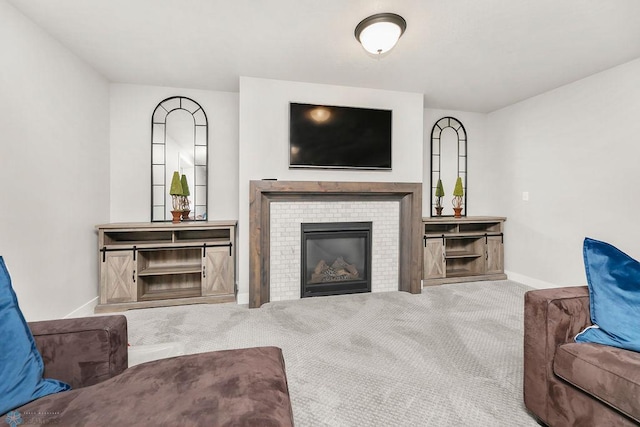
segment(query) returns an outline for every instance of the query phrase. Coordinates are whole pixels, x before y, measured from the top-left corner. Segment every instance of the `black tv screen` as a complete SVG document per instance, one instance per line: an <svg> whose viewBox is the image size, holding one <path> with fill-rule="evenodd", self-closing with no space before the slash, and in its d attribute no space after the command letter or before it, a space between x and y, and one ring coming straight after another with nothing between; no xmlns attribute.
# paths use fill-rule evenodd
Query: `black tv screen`
<svg viewBox="0 0 640 427"><path fill-rule="evenodd" d="M372 169L391 169L391 143L392 111L375 109L290 103L290 168L349 168Z"/></svg>

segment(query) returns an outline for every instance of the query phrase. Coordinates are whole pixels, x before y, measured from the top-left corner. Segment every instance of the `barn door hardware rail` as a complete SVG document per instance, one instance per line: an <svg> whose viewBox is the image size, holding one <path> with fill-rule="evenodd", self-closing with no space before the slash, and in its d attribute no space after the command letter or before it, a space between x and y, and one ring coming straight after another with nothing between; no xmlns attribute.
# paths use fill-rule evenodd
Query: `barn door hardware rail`
<svg viewBox="0 0 640 427"><path fill-rule="evenodd" d="M194 246L195 245L171 246L160 246L149 248L143 248L144 251L166 250L177 249L192 249L203 248L203 257L206 257L206 248L217 247L229 247L229 256L232 256L232 241L227 243L212 243ZM100 251L102 254L102 262L106 261L106 252L133 251L133 259L135 262L136 258L137 251L141 251L136 246L125 248L109 248L105 246L100 249Z"/></svg>

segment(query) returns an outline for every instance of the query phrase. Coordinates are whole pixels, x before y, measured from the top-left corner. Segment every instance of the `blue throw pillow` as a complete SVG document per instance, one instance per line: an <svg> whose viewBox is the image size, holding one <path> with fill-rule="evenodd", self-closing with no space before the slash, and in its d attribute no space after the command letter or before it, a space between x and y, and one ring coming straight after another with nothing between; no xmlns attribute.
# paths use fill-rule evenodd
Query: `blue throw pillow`
<svg viewBox="0 0 640 427"><path fill-rule="evenodd" d="M41 356L36 347L34 339L28 326L19 308L16 295L12 288L10 277L2 257L0 255L0 414L4 414L11 410L43 396L62 391L69 390L70 386L60 381L42 378L44 367Z"/></svg>
<svg viewBox="0 0 640 427"><path fill-rule="evenodd" d="M598 343L640 352L640 263L608 243L586 238L583 247L584 260L590 299L590 315L593 326L587 328L575 337L575 341L580 342L589 342Z"/></svg>

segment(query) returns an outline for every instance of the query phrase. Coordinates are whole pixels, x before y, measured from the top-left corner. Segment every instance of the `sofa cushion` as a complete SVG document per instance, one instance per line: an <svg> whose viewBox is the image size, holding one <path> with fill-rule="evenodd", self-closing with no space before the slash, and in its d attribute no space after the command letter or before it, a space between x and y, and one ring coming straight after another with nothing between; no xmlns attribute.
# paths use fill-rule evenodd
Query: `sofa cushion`
<svg viewBox="0 0 640 427"><path fill-rule="evenodd" d="M177 426L292 426L293 421L282 352L277 347L259 347L253 348L202 353L152 361L131 367L118 376L91 386L45 397L18 409L26 422L25 414L48 414L47 422L63 425L102 426L133 425Z"/></svg>
<svg viewBox="0 0 640 427"><path fill-rule="evenodd" d="M640 402L638 398L640 394L640 353L603 345L593 344L569 343L558 347L554 360L554 373L565 380L640 422Z"/></svg>
<svg viewBox="0 0 640 427"><path fill-rule="evenodd" d="M640 329L638 321L640 317L640 263L608 243L586 238L583 247L584 261L590 297L590 312L591 320L594 325L589 327L576 336L575 341L580 342L593 342L627 349L640 352Z"/></svg>
<svg viewBox="0 0 640 427"><path fill-rule="evenodd" d="M54 380L42 378L44 366L41 356L37 349L32 335L20 310L15 292L12 288L11 279L3 259L0 255L0 399L0 414L4 414L13 409L40 397L66 390L70 388L67 384Z"/></svg>

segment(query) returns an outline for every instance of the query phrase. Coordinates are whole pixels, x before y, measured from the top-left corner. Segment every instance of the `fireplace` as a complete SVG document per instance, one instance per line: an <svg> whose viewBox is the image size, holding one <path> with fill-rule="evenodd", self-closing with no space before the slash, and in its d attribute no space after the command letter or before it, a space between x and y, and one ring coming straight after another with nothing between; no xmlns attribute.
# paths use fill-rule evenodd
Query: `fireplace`
<svg viewBox="0 0 640 427"><path fill-rule="evenodd" d="M301 297L371 292L372 222L325 222L323 223L301 223Z"/></svg>
<svg viewBox="0 0 640 427"><path fill-rule="evenodd" d="M344 212L343 205L378 203L395 204L395 237L380 236L377 226L379 219L373 219L373 225L376 230L373 242L372 292L379 291L381 272L386 275L388 270L394 279L387 284L391 289L419 294L421 290L422 266L422 185L418 183L376 182L350 182L254 180L250 182L249 243L249 307L254 308L271 301L272 290L277 289L279 296L276 300L300 298L300 223L305 222L369 220L379 213L377 208L366 208L363 215ZM395 241L396 249L394 255L384 255L398 257L392 272L382 257L379 263L375 258L381 244L386 245L386 241ZM272 216L280 204L287 206L288 221L295 229L274 228L273 219L279 215ZM312 218L307 216L307 205L324 204L340 206L338 213L331 212ZM292 281L291 292L288 283L282 291L279 285L286 281ZM272 240L281 235L295 236L289 243L289 238ZM277 268L277 281L271 278Z"/></svg>

